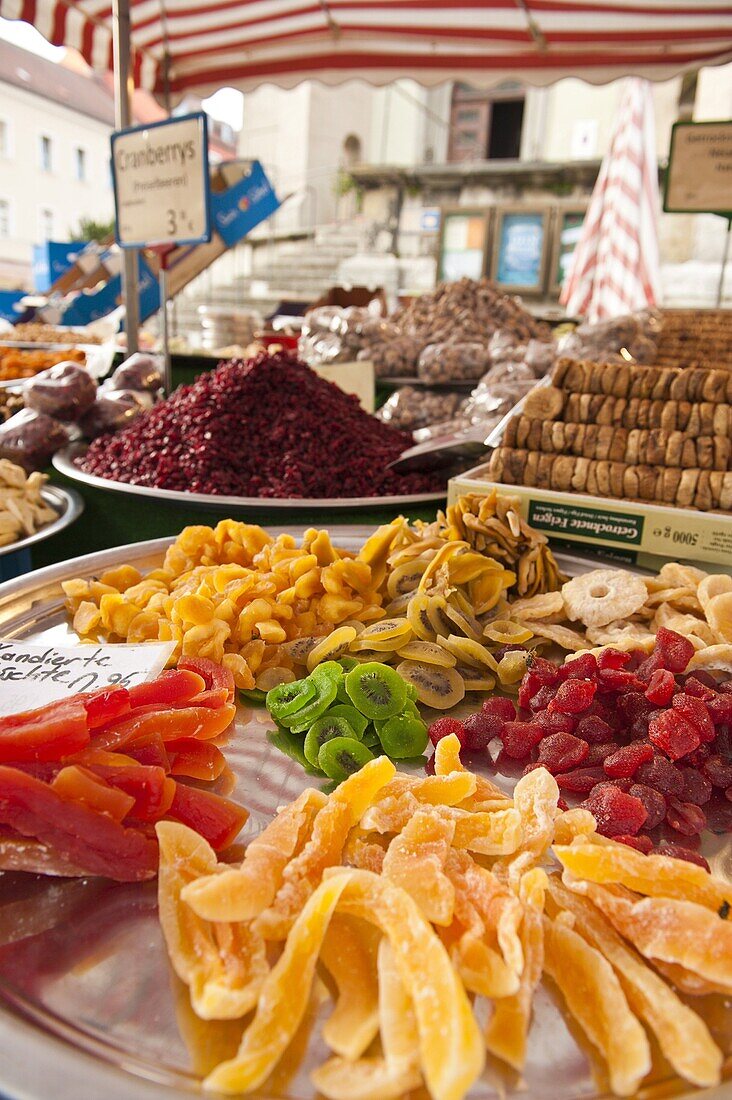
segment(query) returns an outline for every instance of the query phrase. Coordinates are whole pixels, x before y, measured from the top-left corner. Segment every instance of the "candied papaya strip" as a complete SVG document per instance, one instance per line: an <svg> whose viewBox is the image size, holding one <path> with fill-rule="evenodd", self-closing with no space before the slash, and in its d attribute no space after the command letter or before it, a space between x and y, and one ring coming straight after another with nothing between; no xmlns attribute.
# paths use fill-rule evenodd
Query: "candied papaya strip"
<svg viewBox="0 0 732 1100"><path fill-rule="evenodd" d="M247 924L212 923L197 917L181 898L183 888L200 876L211 874L217 866L216 854L207 842L192 830L178 823L164 821L157 824L156 829L160 850L158 897L160 921L174 973L189 987L192 1004L197 1015L203 1019L239 1019L256 1005L260 989L268 971L264 943Z"/></svg>
<svg viewBox="0 0 732 1100"><path fill-rule="evenodd" d="M108 784L102 776L85 768L74 765L69 765L62 768L54 778L51 784L52 789L64 799L82 804L99 813L107 813L115 822L122 822L135 805L135 799L128 794Z"/></svg>
<svg viewBox="0 0 732 1100"><path fill-rule="evenodd" d="M74 696L33 710L0 717L0 763L11 762L16 763L58 761L84 748L90 741L87 713L81 696Z"/></svg>
<svg viewBox="0 0 732 1100"><path fill-rule="evenodd" d="M236 708L232 703L218 709L203 707L188 707L180 709L145 709L135 712L119 723L115 723L95 734L92 743L96 747L111 750L128 748L135 741L157 732L165 742L186 737L194 737L206 740L217 736L226 730L235 716Z"/></svg>
<svg viewBox="0 0 732 1100"><path fill-rule="evenodd" d="M232 671L228 668L206 658L194 657L183 657L178 661L177 670L196 674L203 679L206 693L225 691L228 702L233 702L235 697L235 683Z"/></svg>
<svg viewBox="0 0 732 1100"><path fill-rule="evenodd" d="M542 976L544 965L544 943L543 920L544 897L547 879L545 871L535 868L523 874L520 884L520 896L523 906L520 934L524 960L519 987L515 993L497 1000L486 1030L486 1045L489 1052L520 1072L525 1065L527 1041L534 995Z"/></svg>
<svg viewBox="0 0 732 1100"><path fill-rule="evenodd" d="M150 705L165 706L181 702L187 702L207 689L206 680L195 669L180 667L162 673L154 680L131 687L128 691L131 708L137 708Z"/></svg>
<svg viewBox="0 0 732 1100"><path fill-rule="evenodd" d="M467 989L471 992L491 999L506 998L516 993L520 987L520 977L507 964L501 953L492 945L486 942L486 933L483 939L472 932L464 932L452 947L451 956Z"/></svg>
<svg viewBox="0 0 732 1100"><path fill-rule="evenodd" d="M333 979L338 991L338 998L334 1009L322 1029L323 1038L334 1053L352 1062L362 1056L377 1034L379 1026L379 992L376 966L377 945L374 927L336 912L332 918L321 948L321 960Z"/></svg>
<svg viewBox="0 0 732 1100"><path fill-rule="evenodd" d="M129 690L119 685L118 686L103 688L97 691L88 693L82 696L87 716L89 730L93 730L105 725L109 722L122 716L130 711L131 707Z"/></svg>
<svg viewBox="0 0 732 1100"><path fill-rule="evenodd" d="M266 976L259 991L255 1016L244 1034L239 1050L234 1058L217 1066L203 1082L204 1088L229 1095L253 1091L266 1080L279 1061L296 1033L307 1008L318 956L332 916L353 872L342 870L325 881L310 896L293 925L287 938L282 955Z"/></svg>
<svg viewBox="0 0 732 1100"><path fill-rule="evenodd" d="M419 1034L414 1007L403 981L396 962L394 951L388 938L383 936L378 947L377 965L378 975L378 1011L382 1050L387 1063L418 1067L418 1056Z"/></svg>
<svg viewBox="0 0 732 1100"><path fill-rule="evenodd" d="M562 994L571 1015L590 1041L601 1053L607 1065L611 1089L616 1095L630 1096L636 1093L641 1082L651 1068L651 1054L649 1044L643 1028L631 1010L619 980L609 962L576 932L559 922L544 917L544 970L553 980Z"/></svg>
<svg viewBox="0 0 732 1100"><path fill-rule="evenodd" d="M132 759L130 764L115 767L102 764L91 764L88 769L101 777L110 786L130 797L133 803L129 815L139 821L155 822L161 819L168 811L174 799L176 787L174 781L168 778L161 767L139 765Z"/></svg>
<svg viewBox="0 0 732 1100"><path fill-rule="evenodd" d="M677 995L656 972L649 967L633 949L627 946L599 910L588 901L569 890L553 875L549 880L549 893L556 906L571 913L574 918L574 930L598 950L613 967L619 976L632 1009L652 1030L664 1055L677 1074L698 1087L707 1087L719 1082L723 1055L714 1042L704 1021L681 1001Z"/></svg>
<svg viewBox="0 0 732 1100"><path fill-rule="evenodd" d="M386 879L364 871L353 871L339 903L339 911L367 920L377 925L390 942L398 971L413 1005L418 1027L420 1066L427 1088L434 1100L461 1100L482 1072L485 1062L484 1044L464 987L440 939L406 892Z"/></svg>
<svg viewBox="0 0 732 1100"><path fill-rule="evenodd" d="M326 868L340 864L344 847L350 830L360 823L366 811L381 790L394 776L396 770L392 762L385 757L377 757L341 783L330 796L327 803L316 815L311 835L301 851L288 864L283 871L282 882L271 906L257 918L258 926L266 939L285 939L296 917L306 900L318 885Z"/></svg>
<svg viewBox="0 0 732 1100"><path fill-rule="evenodd" d="M159 733L150 733L125 746L125 754L140 765L161 767L166 773L170 773L170 762L165 745ZM122 758L122 754L116 753L120 758Z"/></svg>
<svg viewBox="0 0 732 1100"><path fill-rule="evenodd" d="M165 742L170 764L170 773L175 776L183 776L211 782L220 776L226 766L226 759L219 748L207 741L202 741L196 738L183 738Z"/></svg>
<svg viewBox="0 0 732 1100"><path fill-rule="evenodd" d="M175 789L171 803L165 814L172 819L190 827L207 840L214 850L221 851L232 843L249 817L249 812L245 808L222 796L174 781Z"/></svg>
<svg viewBox="0 0 732 1100"><path fill-rule="evenodd" d="M98 875L120 881L138 881L154 877L157 866L157 844L138 830L125 827L107 815L95 811L85 805L65 799L49 785L16 769L0 765L0 824L9 826L25 837L32 837L57 852L62 859L85 870L89 874Z"/></svg>
<svg viewBox="0 0 732 1100"><path fill-rule="evenodd" d="M492 871L480 866L467 852L452 850L446 863L446 873L455 887L457 904L458 896L464 909L469 905L475 914L484 933L494 935L507 966L518 977L522 973L524 965L523 949L518 931L521 922L522 908L518 898Z"/></svg>
<svg viewBox="0 0 732 1100"><path fill-rule="evenodd" d="M576 878L602 884L620 884L638 893L655 897L665 897L694 902L716 911L725 905L732 905L732 885L714 876L697 864L663 855L646 855L624 844L610 841L606 844L573 844L569 846L555 845L553 851L566 870Z"/></svg>
<svg viewBox="0 0 732 1100"><path fill-rule="evenodd" d="M677 964L732 993L732 924L717 913L696 903L674 899L646 897L638 900L615 893L614 889L589 882L565 878L565 883L570 889L587 897L603 912L618 932L632 943L645 958Z"/></svg>
<svg viewBox="0 0 732 1100"><path fill-rule="evenodd" d="M419 907L425 918L435 924L446 926L452 922L454 910L455 890L444 870L455 832L455 823L430 811L421 811L414 814L401 831L390 843L383 861L383 873L393 882L407 891Z"/></svg>
<svg viewBox="0 0 732 1100"><path fill-rule="evenodd" d="M248 845L241 866L221 869L215 875L198 877L183 889L182 897L201 918L218 921L241 921L254 919L271 904L280 885L285 867L301 849L306 838L310 836L315 815L327 804L327 797L318 790L307 789L297 800L281 810L265 830Z"/></svg>
<svg viewBox="0 0 732 1100"><path fill-rule="evenodd" d="M728 995L728 989L724 987L708 981L677 964L666 963L653 959L654 968L681 992L688 996L696 997L717 994Z"/></svg>

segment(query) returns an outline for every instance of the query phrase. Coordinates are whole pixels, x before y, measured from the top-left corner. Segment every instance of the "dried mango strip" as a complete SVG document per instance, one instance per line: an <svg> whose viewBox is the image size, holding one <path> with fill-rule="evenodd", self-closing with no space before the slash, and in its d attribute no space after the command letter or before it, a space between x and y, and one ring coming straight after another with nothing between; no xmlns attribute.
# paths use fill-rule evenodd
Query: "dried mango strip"
<svg viewBox="0 0 732 1100"><path fill-rule="evenodd" d="M524 963L518 990L513 994L497 1001L486 1030L486 1046L490 1053L501 1059L518 1071L523 1069L534 994L542 976L544 965L544 944L543 921L544 896L547 878L544 872L534 868L523 876L520 885L520 893L523 909L520 935L524 958Z"/></svg>
<svg viewBox="0 0 732 1100"><path fill-rule="evenodd" d="M494 869L499 876L505 877L516 888L521 876L544 857L553 840L555 823L561 812L558 805L559 789L555 779L545 768L536 768L519 780L514 790L513 804L520 817L522 832L521 847L519 853L497 861Z"/></svg>
<svg viewBox="0 0 732 1100"><path fill-rule="evenodd" d="M293 926L280 958L263 983L253 1021L245 1033L239 1051L234 1058L219 1065L203 1082L204 1088L229 1094L251 1091L264 1082L279 1061L296 1032L307 1008L318 955L332 916L353 872L341 871L321 884L308 900Z"/></svg>
<svg viewBox="0 0 732 1100"><path fill-rule="evenodd" d="M158 885L159 913L169 955L175 972L189 987L194 1011L202 1019L238 1019L254 1007L268 970L262 938L245 925L213 924L198 917L181 899L181 891L187 883L202 875L211 874L217 864L216 855L204 839L185 826L171 822L160 822L156 827L160 850L160 865Z"/></svg>
<svg viewBox="0 0 732 1100"><path fill-rule="evenodd" d="M197 915L207 920L226 921L243 921L253 919L271 904L281 883L285 867L300 850L306 838L310 835L315 815L326 805L327 797L318 791L309 788L294 802L280 811L263 833L249 844L241 867L224 869L213 875L198 878L183 889L181 896Z"/></svg>
<svg viewBox="0 0 732 1100"><path fill-rule="evenodd" d="M383 861L383 872L391 881L405 889L417 904L428 921L443 926L449 925L453 918L455 894L454 887L443 871L455 832L455 823L433 812L416 812L390 844Z"/></svg>
<svg viewBox="0 0 732 1100"><path fill-rule="evenodd" d="M301 852L284 868L283 882L275 897L273 904L257 918L257 927L265 939L285 939L302 907L318 885L325 869L339 864L350 829L357 825L381 789L393 778L396 768L386 757L379 757L367 763L361 770L350 776L336 788L324 807L316 814L311 835Z"/></svg>
<svg viewBox="0 0 732 1100"><path fill-rule="evenodd" d="M651 1067L650 1049L644 1030L630 1008L619 981L609 963L578 934L560 923L543 917L545 958L544 970L553 979L563 996L570 1012L588 1038L600 1051L607 1064L612 1091L619 1096L632 1096Z"/></svg>
<svg viewBox="0 0 732 1100"><path fill-rule="evenodd" d="M524 962L523 950L518 933L522 915L522 908L519 900L496 875L476 863L468 853L452 850L446 864L446 872L455 889L456 897L456 912L467 914L472 923L472 931L479 930L480 938L495 937L507 967L518 979L523 970Z"/></svg>
<svg viewBox="0 0 732 1100"><path fill-rule="evenodd" d="M435 749L434 760L436 777L446 777L455 772L471 775L460 761L460 742L456 735L452 734L439 740ZM484 776L474 775L475 786L471 803L465 807L470 809L473 802L512 801L503 791Z"/></svg>
<svg viewBox="0 0 732 1100"><path fill-rule="evenodd" d="M377 940L372 927L347 916L336 913L332 918L321 949L321 959L337 986L338 998L334 1009L323 1028L323 1037L330 1048L337 1054L352 1061L360 1057L376 1036L379 1026L378 1003L379 993L376 968Z"/></svg>
<svg viewBox="0 0 732 1100"><path fill-rule="evenodd" d="M478 777L465 770L461 772L455 771L449 774L429 776L422 778L400 775L384 787L381 793L381 799L397 797L406 791L420 802L432 805L458 805L475 792Z"/></svg>
<svg viewBox="0 0 732 1100"><path fill-rule="evenodd" d="M407 893L386 880L365 872L353 872L339 907L343 911L376 923L390 941L399 973L414 1007L419 1036L420 1064L427 1088L434 1100L461 1100L483 1069L485 1058L483 1042L464 988L451 963L448 954L436 934Z"/></svg>
<svg viewBox="0 0 732 1100"><path fill-rule="evenodd" d="M732 886L712 876L703 868L690 862L661 855L645 855L624 844L609 842L605 844L574 844L568 847L554 845L553 851L567 871L576 877L600 884L620 884L638 893L653 896L692 901L717 911L726 903L732 905Z"/></svg>
<svg viewBox="0 0 732 1100"><path fill-rule="evenodd" d="M647 897L637 901L612 892L612 888L604 887L590 882L564 879L570 889L586 896L607 916L618 932L631 941L644 957L678 964L707 980L732 992L732 924L715 912L695 903L672 899Z"/></svg>
<svg viewBox="0 0 732 1100"><path fill-rule="evenodd" d="M653 1031L666 1058L679 1075L699 1087L710 1086L719 1082L722 1056L703 1020L684 1004L665 982L617 935L612 926L592 904L566 888L555 875L549 879L549 892L556 906L571 913L575 919L574 930L601 952L618 974L632 1008Z"/></svg>

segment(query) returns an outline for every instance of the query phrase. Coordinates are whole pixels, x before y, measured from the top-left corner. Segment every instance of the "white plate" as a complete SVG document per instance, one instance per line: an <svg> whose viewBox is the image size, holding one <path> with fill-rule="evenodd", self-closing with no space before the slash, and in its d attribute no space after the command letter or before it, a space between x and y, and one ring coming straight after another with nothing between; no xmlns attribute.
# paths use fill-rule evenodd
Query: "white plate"
<svg viewBox="0 0 732 1100"><path fill-rule="evenodd" d="M25 549L58 533L77 520L84 510L84 502L78 493L74 490L47 485L41 489L41 496L48 505L58 513L58 518L45 525L33 534L8 545L0 547L0 556L11 554Z"/></svg>

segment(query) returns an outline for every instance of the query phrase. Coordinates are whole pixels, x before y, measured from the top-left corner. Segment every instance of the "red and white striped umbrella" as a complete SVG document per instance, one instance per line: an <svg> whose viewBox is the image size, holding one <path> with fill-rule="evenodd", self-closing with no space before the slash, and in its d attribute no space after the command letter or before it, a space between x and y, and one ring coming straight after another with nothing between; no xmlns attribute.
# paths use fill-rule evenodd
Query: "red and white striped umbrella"
<svg viewBox="0 0 732 1100"><path fill-rule="evenodd" d="M632 74L663 80L685 70L732 59L732 18L729 0L301 0L130 0L132 67L135 85L159 94L168 89L174 101L190 91L205 95L226 84L246 90L268 81L288 87L310 78L333 85L356 77L378 85L408 76L425 85L460 79L486 88L508 78L534 84L549 84L569 74L597 84ZM75 47L95 69L112 69L112 0L0 0L0 16L31 22L53 44Z"/></svg>
<svg viewBox="0 0 732 1100"><path fill-rule="evenodd" d="M592 323L656 305L660 299L660 268L658 238L659 197L654 112L650 85L646 80L631 78L625 82L609 150L603 161L560 300L570 314L583 317Z"/></svg>

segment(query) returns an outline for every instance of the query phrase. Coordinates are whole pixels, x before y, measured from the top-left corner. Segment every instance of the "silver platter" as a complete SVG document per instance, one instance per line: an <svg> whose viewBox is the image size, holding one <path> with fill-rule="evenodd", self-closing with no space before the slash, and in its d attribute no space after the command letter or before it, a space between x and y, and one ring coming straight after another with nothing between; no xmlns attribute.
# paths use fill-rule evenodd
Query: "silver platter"
<svg viewBox="0 0 732 1100"><path fill-rule="evenodd" d="M246 497L193 493L154 488L114 481L86 473L78 468L76 462L86 451L86 444L71 444L55 454L52 461L55 468L69 478L94 488L149 499L226 512L244 509L303 511L311 512L319 509L362 510L390 507L398 509L408 506L445 501L447 494L447 486L443 491L392 496L351 498L276 498Z"/></svg>
<svg viewBox="0 0 732 1100"><path fill-rule="evenodd" d="M90 879L67 880L0 874L0 1094L8 1100L167 1100L200 1094L197 1081L215 1060L230 1056L239 1041L235 1025L198 1022L191 1012L186 990L171 973L157 919L154 883L125 885ZM580 1047L550 990L543 985L537 996L523 1082L489 1070L471 1092L470 1100L514 1097L519 1100L599 1100L608 1096L605 1083L593 1078L587 1052ZM66 622L60 581L77 576L89 578L126 561L145 571L158 565L171 539L159 539L88 555L40 570L0 586L0 636L69 643L74 637ZM226 738L225 751L237 782L232 794L252 812L243 837L247 842L269 822L277 807L295 798L313 779L269 742L266 712L239 707L235 732ZM316 1100L308 1073L328 1055L318 1035L325 1014L322 1009L302 1063L286 1065L257 1096L269 1100ZM695 1095L659 1065L646 1097ZM716 874L732 878L732 853L728 842L713 838L707 853ZM370 532L368 528L332 527L334 543L355 551ZM575 575L596 566L592 560L559 556L562 569ZM731 1100L732 1082L704 1093L705 1100ZM509 791L514 779L493 775ZM722 1021L729 1037L730 1008ZM304 528L284 528L297 537Z"/></svg>
<svg viewBox="0 0 732 1100"><path fill-rule="evenodd" d="M0 548L0 557L20 551L49 538L63 530L77 520L84 510L84 502L76 490L47 485L42 488L41 493L43 500L58 513L58 518L52 521L31 535Z"/></svg>

